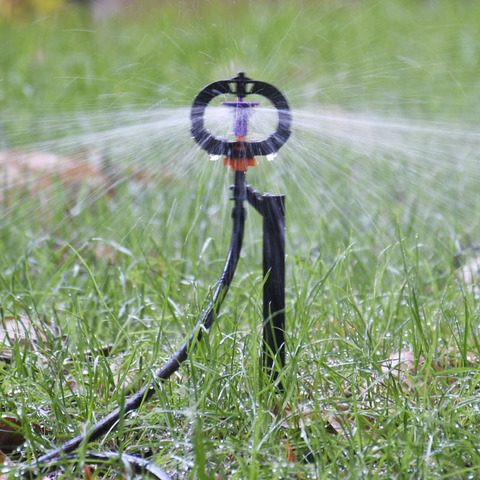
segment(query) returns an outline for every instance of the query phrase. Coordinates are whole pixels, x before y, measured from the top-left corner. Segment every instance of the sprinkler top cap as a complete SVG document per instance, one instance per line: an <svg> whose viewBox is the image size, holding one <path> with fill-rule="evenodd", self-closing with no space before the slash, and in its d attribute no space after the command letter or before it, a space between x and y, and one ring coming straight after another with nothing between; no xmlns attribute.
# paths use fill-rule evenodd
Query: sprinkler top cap
<svg viewBox="0 0 480 480"><path fill-rule="evenodd" d="M230 159L240 158L245 159L251 159L257 155L264 156L275 154L283 145L290 136L291 114L287 100L277 88L267 83L250 79L240 72L238 76L228 80L222 80L209 84L196 95L191 110L191 133L196 142L211 155L217 156L225 155ZM249 95L260 95L271 101L278 114L278 124L276 129L267 139L260 141L236 141L230 142L215 137L205 128L204 115L206 108L213 98L227 94L237 95L237 102L225 102L225 104L235 107L236 116L244 121L246 116L236 115L243 111L247 112L256 102L244 102L244 98ZM246 133L245 128L239 124L240 132ZM235 135L243 138L246 135Z"/></svg>

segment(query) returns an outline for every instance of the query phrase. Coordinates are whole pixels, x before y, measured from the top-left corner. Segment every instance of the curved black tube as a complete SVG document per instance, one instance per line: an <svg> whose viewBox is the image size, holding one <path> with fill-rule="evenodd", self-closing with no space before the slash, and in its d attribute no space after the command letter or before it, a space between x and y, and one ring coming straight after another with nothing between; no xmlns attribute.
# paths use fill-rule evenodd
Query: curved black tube
<svg viewBox="0 0 480 480"><path fill-rule="evenodd" d="M68 460L83 460L85 464L92 465L105 465L112 461L116 460L128 465L136 473L147 473L154 478L158 480L172 480L172 478L162 469L151 462L135 455L116 452L92 453L88 452L84 455L74 454L67 454L64 458ZM57 460L61 461L62 457ZM54 464L54 461L49 464Z"/></svg>
<svg viewBox="0 0 480 480"><path fill-rule="evenodd" d="M210 302L189 337L170 358L163 367L158 370L151 382L143 387L136 393L126 400L124 406L117 408L96 424L85 434L76 436L59 447L39 457L34 464L24 467L26 478L30 477L33 470L47 466L61 456L73 452L84 442L92 442L110 431L119 420L121 416L137 409L155 393L155 388L159 382L167 379L178 370L181 364L187 359L189 347L202 338L204 331L209 329L214 322L227 292L230 286L239 260L243 239L244 225L246 213L242 203L246 198L245 172L235 172L235 182L232 200L236 201L232 211L233 226L230 246L224 268ZM86 453L86 458L97 454Z"/></svg>

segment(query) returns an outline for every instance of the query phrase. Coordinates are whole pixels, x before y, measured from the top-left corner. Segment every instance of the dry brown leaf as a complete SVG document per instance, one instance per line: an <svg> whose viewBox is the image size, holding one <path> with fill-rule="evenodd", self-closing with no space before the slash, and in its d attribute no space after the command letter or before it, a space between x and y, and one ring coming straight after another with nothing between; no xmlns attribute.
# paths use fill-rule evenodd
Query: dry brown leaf
<svg viewBox="0 0 480 480"><path fill-rule="evenodd" d="M1 467L14 467L15 465L9 458L1 449L0 451L0 471L4 470ZM8 474L4 475L0 475L0 480L7 480L8 478Z"/></svg>
<svg viewBox="0 0 480 480"><path fill-rule="evenodd" d="M7 480L13 477L8 473L8 469L15 467L16 465L5 453L0 450L0 471L3 471L7 470L7 473L4 475L0 474L0 480ZM59 476L55 473L41 477L41 480L54 480ZM18 475L15 475L15 478L19 478Z"/></svg>
<svg viewBox="0 0 480 480"><path fill-rule="evenodd" d="M46 337L41 324L34 324L28 317L21 315L14 317L5 317L3 321L0 322L0 358L7 361L11 359L12 353L12 347L17 344L31 348L33 351L37 346L40 343L46 342Z"/></svg>
<svg viewBox="0 0 480 480"><path fill-rule="evenodd" d="M114 384L109 386L126 390L126 392L135 391L138 387L139 382L143 380L138 374L138 368L133 367L126 371L123 359L117 357L109 361L109 365L113 378ZM87 350L84 352L85 360L90 362L95 360L99 355L107 357L109 356L113 348L113 344L107 344L95 350ZM83 394L86 387L81 382L79 383L75 377L65 372L65 384L71 392ZM100 388L103 393L105 389L105 385L102 384ZM73 360L70 356L67 360L71 361Z"/></svg>
<svg viewBox="0 0 480 480"><path fill-rule="evenodd" d="M288 440L282 440L282 443L286 450L287 456L287 461L291 463L297 462L296 461L296 457L294 449L294 446L292 442Z"/></svg>
<svg viewBox="0 0 480 480"><path fill-rule="evenodd" d="M13 417L7 416L2 416L0 419L0 450L7 451L13 450L24 442L25 439L22 433L20 433L20 425L17 419Z"/></svg>
<svg viewBox="0 0 480 480"><path fill-rule="evenodd" d="M61 337L65 343L67 337L63 335L59 327L43 320L34 322L28 317L24 315L6 317L0 321L0 360L10 361L12 356L12 347L16 345L22 346L34 351L40 346L47 342L47 334L54 335L58 338Z"/></svg>
<svg viewBox="0 0 480 480"><path fill-rule="evenodd" d="M335 434L340 432L332 425L329 416L330 414L324 411L319 412L318 410L313 408L308 405L300 402L292 412L291 406L288 405L284 408L282 416L285 419L282 423L282 427L289 429L302 429L311 426L313 423L322 422L328 433ZM274 409L274 414L278 416L281 414L280 410L277 405Z"/></svg>
<svg viewBox="0 0 480 480"><path fill-rule="evenodd" d="M128 391L126 392L131 391L137 387L140 380L138 376L138 368L131 368L124 374L124 365L121 357L113 360L110 364L110 368L114 376L115 387Z"/></svg>
<svg viewBox="0 0 480 480"><path fill-rule="evenodd" d="M86 361L90 362L94 361L100 355L105 357L109 356L114 346L113 344L106 344L94 350L89 349L84 351L83 355ZM65 370L66 379L65 383L68 388L72 392L83 394L85 390L84 386L78 383L77 379L73 376L68 374L68 371ZM69 356L64 363L69 363L75 361L74 358Z"/></svg>
<svg viewBox="0 0 480 480"><path fill-rule="evenodd" d="M64 186L76 187L85 181L97 187L105 187L109 190L112 182L104 175L105 165L103 157L98 151L91 149L84 149L71 156L65 156L50 152L19 150L6 150L0 151L0 168L3 180L2 199L6 196L6 192L12 189L23 190L28 184L28 191L33 194L46 189L59 179Z"/></svg>
<svg viewBox="0 0 480 480"><path fill-rule="evenodd" d="M95 249L94 253L96 258L100 259L101 260L106 260L108 261L110 265L114 265L116 262L117 251L113 246L104 244L99 244Z"/></svg>
<svg viewBox="0 0 480 480"><path fill-rule="evenodd" d="M423 356L415 357L414 352L408 351L397 352L391 355L382 365L382 372L386 374L391 374L398 381L400 386L405 393L423 392L427 391L431 393L432 400L434 403L438 400L433 396L435 391L443 393L455 383L455 378L450 376L446 372L443 376L440 372L461 366L465 363L471 366L478 366L479 360L477 356L471 352L468 351L464 359L459 353L457 349L451 348L449 349L438 349L435 357L431 364L427 364L427 360ZM430 370L432 374L426 375Z"/></svg>
<svg viewBox="0 0 480 480"><path fill-rule="evenodd" d="M0 465L9 466L14 466L15 464L9 458L1 449L0 452Z"/></svg>
<svg viewBox="0 0 480 480"><path fill-rule="evenodd" d="M0 345L0 361L7 362L5 363L10 363L12 359L12 351L9 347L3 348Z"/></svg>
<svg viewBox="0 0 480 480"><path fill-rule="evenodd" d="M87 480L92 480L93 476L92 477L92 472L91 468L87 465L85 465L84 468L84 479Z"/></svg>
<svg viewBox="0 0 480 480"><path fill-rule="evenodd" d="M406 395L417 393L429 395L433 404L439 401L447 390L451 392L456 390L456 380L449 370L464 366L478 368L480 361L479 357L470 351L464 356L459 354L458 349L451 348L449 349L438 349L434 359L430 365L424 356L417 356L411 351L402 351L392 354L381 365L382 372L395 378L398 387ZM362 399L367 399L372 393L372 388L364 384L357 394L358 405L357 413L354 415L348 398L352 395L345 394L345 402L333 402L330 406L322 410L310 407L308 402L300 402L293 410L289 404L281 411L277 405L274 410L275 414L283 419L282 426L290 430L306 428L314 422L323 422L328 432L349 436L359 428L363 431L370 431L376 422L376 417L372 416L370 406L364 412L361 407ZM388 383L380 381L375 383L380 392L382 388L388 388Z"/></svg>
<svg viewBox="0 0 480 480"><path fill-rule="evenodd" d="M410 351L400 351L389 356L387 360L383 363L381 368L383 373L389 373L399 378L403 381L409 375L415 375L418 371L420 366L425 363L425 359L422 355L416 360L415 354Z"/></svg>
<svg viewBox="0 0 480 480"><path fill-rule="evenodd" d="M96 258L102 260L107 260L113 266L116 262L119 254L125 255L133 257L133 253L125 247L115 242L111 241L107 243L100 243L96 246L94 250L94 254Z"/></svg>
<svg viewBox="0 0 480 480"><path fill-rule="evenodd" d="M290 405L286 406L283 412L283 415L285 419L282 423L283 428L303 428L311 425L312 420L317 416L317 412L309 406L305 404L301 403L292 411Z"/></svg>
<svg viewBox="0 0 480 480"><path fill-rule="evenodd" d="M466 352L465 356L461 355L458 349L452 348L444 350L438 350L437 355L436 364L443 369L456 368L461 366L465 366L478 367L480 364L480 360L478 356L472 352Z"/></svg>
<svg viewBox="0 0 480 480"><path fill-rule="evenodd" d="M37 342L40 341L45 342L46 338L40 327L32 323L29 317L20 315L15 317L5 317L5 322L0 323L0 343L6 343L12 345L20 342L23 346L26 341L33 341Z"/></svg>
<svg viewBox="0 0 480 480"><path fill-rule="evenodd" d="M84 351L84 355L86 359L93 360L96 356L100 354L106 357L108 357L113 349L114 345L115 344L107 344L100 346L98 349L94 350L89 349Z"/></svg>

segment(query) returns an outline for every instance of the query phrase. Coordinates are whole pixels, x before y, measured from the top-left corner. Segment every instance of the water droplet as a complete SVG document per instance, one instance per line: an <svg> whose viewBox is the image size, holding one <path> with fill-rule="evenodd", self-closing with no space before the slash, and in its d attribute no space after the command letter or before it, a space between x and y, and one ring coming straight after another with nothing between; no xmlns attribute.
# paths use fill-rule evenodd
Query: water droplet
<svg viewBox="0 0 480 480"><path fill-rule="evenodd" d="M214 154L210 155L210 161L218 161L221 157L221 155L212 155Z"/></svg>
<svg viewBox="0 0 480 480"><path fill-rule="evenodd" d="M268 154L266 157L267 160L270 161L270 162L275 160L277 156L277 152L273 152L275 153Z"/></svg>

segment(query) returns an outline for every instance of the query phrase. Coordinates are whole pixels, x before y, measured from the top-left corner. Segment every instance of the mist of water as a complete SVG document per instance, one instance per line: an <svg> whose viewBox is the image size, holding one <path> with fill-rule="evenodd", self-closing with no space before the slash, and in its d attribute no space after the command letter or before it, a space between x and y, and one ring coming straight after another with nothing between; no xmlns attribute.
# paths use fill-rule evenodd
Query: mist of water
<svg viewBox="0 0 480 480"><path fill-rule="evenodd" d="M456 218L468 224L474 219L478 199L476 186L480 177L479 149L480 143L480 128L475 125L458 125L439 122L416 121L408 118L392 118L370 114L354 114L338 110L324 112L319 108L315 111L298 111L295 116L296 136L287 148L305 165L304 175L293 175L298 181L299 189L313 190L353 227L358 226L358 216L348 210L355 204L365 212L364 221L382 206L392 209L415 209L415 218L422 221L439 214L446 221ZM372 227L377 226L370 220L366 221ZM343 187L340 191L335 190L336 185ZM377 221L386 220L380 216Z"/></svg>
<svg viewBox="0 0 480 480"><path fill-rule="evenodd" d="M469 230L476 226L476 210L480 202L477 185L480 178L480 128L476 125L463 125L347 111L336 107L320 105L293 109L293 134L275 158L260 158L258 167L250 169L246 177L258 190L285 193L288 199L288 213L300 228L292 227L297 237L322 220L347 235L354 231L359 238L366 231L392 235L397 220L406 225L416 223L419 228L450 224L452 231L457 222ZM4 178L1 194L7 200L12 192L24 189L29 193L15 196L17 204L34 194L52 205L64 200L64 193L59 193L51 179L57 175L70 185L86 183L91 187L80 201L70 206L69 215L75 215L121 185L127 185L133 196L115 199L118 211L150 189L164 195L174 188L193 192L203 183L201 204L219 219L225 219L228 209L227 194L230 174L221 162L209 162L207 152L202 152L190 137L189 108L160 106L153 108L118 109L113 111L76 113L38 119L10 140L15 147L4 149L0 155ZM268 105L258 106L250 122L250 139L257 140L267 137L276 127L276 111ZM207 108L206 127L217 136L232 140L232 116L228 108L217 105ZM10 214L14 207L3 208L3 224L16 220ZM24 215L36 215L34 210L25 210ZM29 142L23 139L41 137L39 141Z"/></svg>

